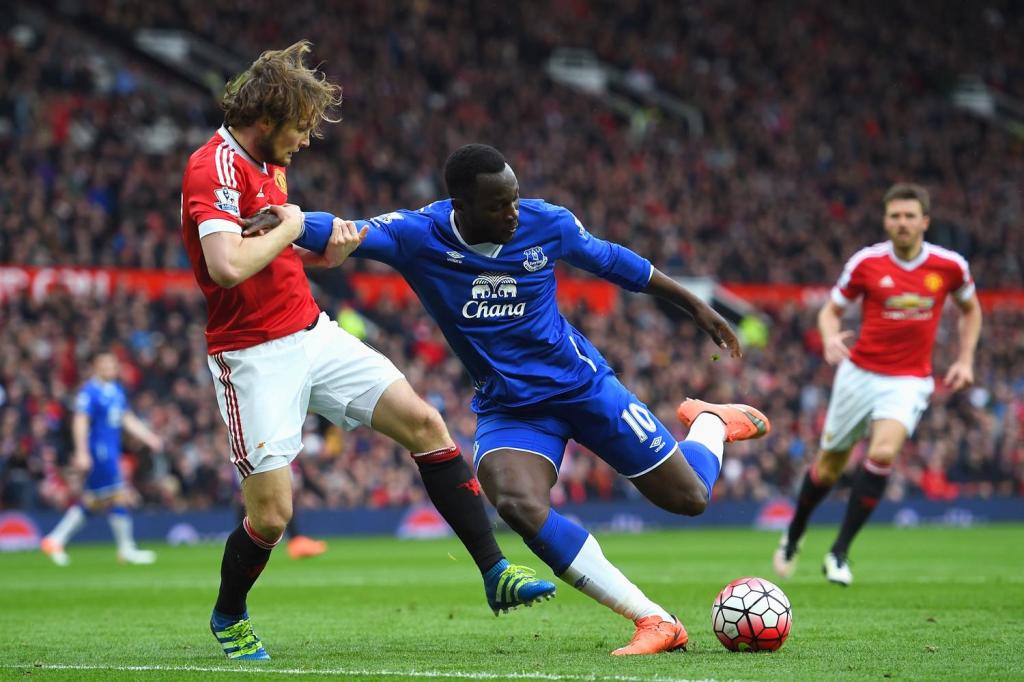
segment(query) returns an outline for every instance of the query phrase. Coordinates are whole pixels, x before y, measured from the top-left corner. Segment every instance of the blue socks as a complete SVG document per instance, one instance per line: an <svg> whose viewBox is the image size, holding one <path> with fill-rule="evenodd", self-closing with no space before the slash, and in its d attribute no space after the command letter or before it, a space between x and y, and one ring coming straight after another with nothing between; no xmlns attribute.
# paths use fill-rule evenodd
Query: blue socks
<svg viewBox="0 0 1024 682"><path fill-rule="evenodd" d="M685 440L678 443L684 457L707 488L708 494L710 499L712 489L720 473L721 461L707 446L695 441Z"/></svg>
<svg viewBox="0 0 1024 682"><path fill-rule="evenodd" d="M558 514L554 509L550 509L546 520L535 538L524 541L532 551L552 569L553 573L557 576L565 572L579 553L590 534L584 529L570 520Z"/></svg>

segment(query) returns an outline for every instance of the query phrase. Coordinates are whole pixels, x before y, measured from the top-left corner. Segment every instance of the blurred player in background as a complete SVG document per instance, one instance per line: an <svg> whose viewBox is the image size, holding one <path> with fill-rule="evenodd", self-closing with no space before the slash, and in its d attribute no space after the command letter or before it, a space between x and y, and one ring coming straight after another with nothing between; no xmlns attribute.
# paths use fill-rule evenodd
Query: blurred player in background
<svg viewBox="0 0 1024 682"><path fill-rule="evenodd" d="M550 495L569 438L585 445L630 480L653 504L677 514L696 515L704 511L721 468L723 442L758 437L768 432L769 422L759 411L744 405L715 405L689 399L679 407L679 417L690 429L687 439L680 444L638 397L623 386L597 349L558 312L554 263L564 260L630 290L655 295L687 311L718 345L740 358L741 350L732 329L713 309L630 250L592 236L569 210L537 199L520 200L518 179L498 149L475 143L458 149L445 163L444 176L451 199L436 202L416 212L400 211L355 223L370 232L352 255L379 260L396 268L411 285L474 380L477 390L472 406L478 417L474 456L480 483L501 517L561 579L635 623L634 640L612 653L618 655L647 654L684 648L688 638L684 627L668 610L650 600L605 557L597 541L587 531L551 508Z"/></svg>
<svg viewBox="0 0 1024 682"><path fill-rule="evenodd" d="M131 517L125 505L125 488L120 466L122 428L155 452L162 448L162 440L130 411L124 390L118 382L119 364L114 353L102 352L94 358L92 376L77 393L71 427L74 450L70 465L75 477L85 477L80 502L71 505L55 528L41 540L41 548L57 566L66 566L71 562L64 548L73 536L85 525L87 515L105 511L117 546L117 556L120 561L133 564L152 564L156 558L154 551L137 549L133 536Z"/></svg>
<svg viewBox="0 0 1024 682"><path fill-rule="evenodd" d="M483 576L488 603L496 612L552 595L554 584L531 577L531 570L509 564L498 547L472 472L437 411L417 395L401 373L388 359L357 340L322 313L314 300L302 265L331 266L341 263L366 235L349 222L335 220L322 243L310 241L318 234L305 229L302 211L287 203L286 167L295 153L307 146L323 121L335 122L330 111L341 103L340 88L303 63L310 44L302 40L281 51L265 51L247 70L228 83L222 102L226 123L190 158L183 177L182 228L184 243L208 308L207 345L221 414L228 428L232 462L240 476L247 516L226 541L221 570L221 585L209 625L228 658L258 660L270 658L249 621L245 600L292 517L291 463L301 449L302 424L309 410L348 430L366 424L412 451L429 497L473 557ZM243 240L239 217L270 209L283 222L265 235Z"/></svg>
<svg viewBox="0 0 1024 682"><path fill-rule="evenodd" d="M848 262L817 319L827 363L838 364L818 455L806 472L798 496L796 513L773 558L775 570L782 577L790 577L795 569L796 556L811 513L826 496L843 471L853 446L871 431L865 461L854 477L846 513L836 540L824 558L823 571L828 581L848 587L853 581L847 557L851 543L883 496L893 463L907 438L914 432L934 390L931 356L946 295L951 294L962 314L959 323L959 355L944 376L944 382L953 392L972 384L974 357L982 322L981 310L966 260L957 253L923 241L930 219L930 197L922 186L897 183L884 195L884 229L890 240L861 249ZM846 344L854 332L841 330L841 316L845 308L862 298L862 323L859 337L851 349Z"/></svg>

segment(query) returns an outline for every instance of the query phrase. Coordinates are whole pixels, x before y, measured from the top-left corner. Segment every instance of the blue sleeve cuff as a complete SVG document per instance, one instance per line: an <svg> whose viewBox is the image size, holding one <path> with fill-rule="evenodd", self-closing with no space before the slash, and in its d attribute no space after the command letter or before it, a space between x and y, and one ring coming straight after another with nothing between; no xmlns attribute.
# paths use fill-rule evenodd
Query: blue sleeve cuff
<svg viewBox="0 0 1024 682"><path fill-rule="evenodd" d="M335 215L325 212L304 212L304 226L302 234L292 243L300 247L319 254L323 254L332 233L332 226Z"/></svg>
<svg viewBox="0 0 1024 682"><path fill-rule="evenodd" d="M610 281L629 291L638 292L647 288L653 273L652 263L629 249L617 244L612 244L612 249L615 256L612 266L606 277Z"/></svg>

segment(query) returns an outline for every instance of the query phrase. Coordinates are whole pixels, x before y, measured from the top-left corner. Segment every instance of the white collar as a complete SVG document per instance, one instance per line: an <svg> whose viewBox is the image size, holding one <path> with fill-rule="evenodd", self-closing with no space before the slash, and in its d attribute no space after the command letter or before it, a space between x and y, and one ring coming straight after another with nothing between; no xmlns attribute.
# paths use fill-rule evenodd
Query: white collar
<svg viewBox="0 0 1024 682"><path fill-rule="evenodd" d="M929 246L928 242L923 241L921 251L916 257L909 261L903 260L896 255L892 241L887 241L887 249L890 260L903 270L907 271L911 271L923 263L930 256Z"/></svg>
<svg viewBox="0 0 1024 682"><path fill-rule="evenodd" d="M449 217L451 227L456 237L462 244L475 253L482 256L492 258L496 258L500 252L503 245L494 243L484 242L476 244L468 244L459 231L457 227L454 215L454 210L452 210Z"/></svg>
<svg viewBox="0 0 1024 682"><path fill-rule="evenodd" d="M252 157L244 149L226 127L222 125L217 132L226 143L238 154L239 154L264 174L269 176L266 163L262 163L258 162Z"/></svg>

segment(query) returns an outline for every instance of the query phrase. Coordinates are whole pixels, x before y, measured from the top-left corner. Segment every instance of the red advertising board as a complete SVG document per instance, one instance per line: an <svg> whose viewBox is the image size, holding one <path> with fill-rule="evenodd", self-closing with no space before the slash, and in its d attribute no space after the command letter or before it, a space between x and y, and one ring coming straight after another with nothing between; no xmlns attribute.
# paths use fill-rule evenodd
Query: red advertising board
<svg viewBox="0 0 1024 682"><path fill-rule="evenodd" d="M153 298L171 292L198 292L192 273L186 270L153 270L65 267L35 267L8 265L0 267L0 302L12 296L26 294L38 300L57 290L104 299L119 289L142 290ZM758 307L770 309L793 303L803 306L818 307L828 298L829 285L774 285L735 283L719 285L728 292ZM578 277L559 272L558 277L558 294L561 305L585 304L591 311L602 314L612 311L616 306L621 292L615 285L600 279ZM415 301L415 295L401 276L393 273L357 273L350 274L353 287L363 304L371 306L383 298L402 303ZM978 291L984 309L1024 309L1024 290L1017 289Z"/></svg>

